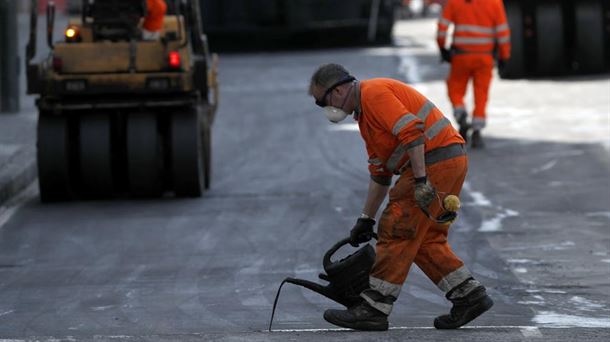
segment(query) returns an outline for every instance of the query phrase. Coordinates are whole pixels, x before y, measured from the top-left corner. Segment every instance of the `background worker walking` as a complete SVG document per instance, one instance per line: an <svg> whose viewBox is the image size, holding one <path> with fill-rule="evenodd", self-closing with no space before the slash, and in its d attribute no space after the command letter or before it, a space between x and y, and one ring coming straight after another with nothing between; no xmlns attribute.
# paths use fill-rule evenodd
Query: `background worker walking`
<svg viewBox="0 0 610 342"><path fill-rule="evenodd" d="M417 264L453 304L450 314L437 317L433 324L438 329L453 329L464 325L488 310L493 304L483 285L474 278L462 261L453 252L447 240L449 226L438 223L425 215L422 209L427 209L434 218L442 212L440 200L444 195L459 195L467 172L467 158L464 147L464 141L448 120L434 104L413 88L396 80L381 78L358 81L339 64L328 64L320 67L311 78L310 93L331 122L337 123L353 112L367 149L370 175L369 188L362 213L349 235L354 246L372 239L376 214L388 192L394 173L400 177L389 192L389 201L380 219L375 261L369 277L370 288L360 293L363 302L346 310L327 310L323 317L330 323L344 327L362 330L387 330L389 315L413 263Z"/></svg>
<svg viewBox="0 0 610 342"><path fill-rule="evenodd" d="M494 57L498 57L498 65L500 69L510 57L510 31L506 18L506 14L502 0L448 0L438 23L437 41L443 60L451 63L451 69L447 81L448 94L453 107L455 118L460 127L460 134L468 141L468 132L472 129L471 144L472 148L482 148L484 145L480 131L486 126L486 107L494 62ZM468 113L464 102L464 98L468 83L472 78L474 93L474 107L471 124L468 121ZM455 26L450 50L446 46L449 25Z"/></svg>
<svg viewBox="0 0 610 342"><path fill-rule="evenodd" d="M162 31L164 17L166 13L167 9L167 3L163 0L147 0L147 15L144 19L142 27L142 36L144 40L155 40L159 39L161 29Z"/></svg>

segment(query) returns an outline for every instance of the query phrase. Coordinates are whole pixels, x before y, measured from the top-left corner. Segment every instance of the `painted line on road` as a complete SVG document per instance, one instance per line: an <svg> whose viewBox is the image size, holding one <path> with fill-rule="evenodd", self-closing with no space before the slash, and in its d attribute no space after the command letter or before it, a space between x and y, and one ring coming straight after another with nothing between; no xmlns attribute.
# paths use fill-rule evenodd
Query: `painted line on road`
<svg viewBox="0 0 610 342"><path fill-rule="evenodd" d="M538 327L525 327L521 329L520 330L522 335L526 338L542 338L543 336Z"/></svg>
<svg viewBox="0 0 610 342"><path fill-rule="evenodd" d="M605 330L609 328L576 327L578 326L566 327L548 327L526 326L512 326L469 326L461 327L460 330L519 330L522 335L527 338L542 338L543 335L539 328L554 329L572 329L577 328ZM178 337L183 336L206 338L205 337L211 335L207 333L188 333L186 334L152 335L94 335L87 338L95 340L140 340L143 338L147 340L162 337L166 338L174 336ZM337 332L358 332L360 331L344 328L328 328L326 329L275 329L270 332L266 330L257 331L254 333L304 333L309 332L314 333ZM68 342L78 341L78 339L72 336L58 337L45 336L45 337L36 336L23 339L4 339L0 338L0 342L51 342L70 341ZM436 328L428 326L424 327L414 327L399 326L389 328L390 331L395 330L401 331L414 330L436 330ZM237 332L236 335L252 333L254 332ZM214 335L218 338L218 334L210 334Z"/></svg>
<svg viewBox="0 0 610 342"><path fill-rule="evenodd" d="M16 211L19 208L15 207L11 207L5 208L7 207L0 207L0 229L7 223ZM0 342L2 341L1 339Z"/></svg>
<svg viewBox="0 0 610 342"><path fill-rule="evenodd" d="M346 331L351 331L354 329L342 328L324 328L316 329L313 328L309 329L274 329L270 332L323 332ZM526 329L539 328L535 326L466 326L459 329ZM397 326L395 327L390 327L389 330L436 330L436 328L429 326L410 326L412 327L404 326Z"/></svg>
<svg viewBox="0 0 610 342"><path fill-rule="evenodd" d="M27 187L19 193L12 199L10 199L4 206L0 206L0 229L4 228L3 227L22 206L29 200L37 194L37 188L36 183L38 182L33 182ZM1 339L0 342L4 342Z"/></svg>
<svg viewBox="0 0 610 342"><path fill-rule="evenodd" d="M466 329L477 330L494 330L505 329L520 330L523 335L527 337L533 337L542 336L538 326L514 326L508 325L506 326L469 326L461 327L460 330ZM273 329L271 333L303 332L331 332L354 331L356 330L345 328L324 328L316 329L313 328L309 329ZM403 326L398 326L394 327L390 327L389 330L435 330L437 329L431 326L422 327L415 326L411 327ZM543 327L541 328L558 329L586 328L590 327L568 326L562 327ZM605 327L596 327L596 329L609 329ZM270 332L265 330L261 332Z"/></svg>

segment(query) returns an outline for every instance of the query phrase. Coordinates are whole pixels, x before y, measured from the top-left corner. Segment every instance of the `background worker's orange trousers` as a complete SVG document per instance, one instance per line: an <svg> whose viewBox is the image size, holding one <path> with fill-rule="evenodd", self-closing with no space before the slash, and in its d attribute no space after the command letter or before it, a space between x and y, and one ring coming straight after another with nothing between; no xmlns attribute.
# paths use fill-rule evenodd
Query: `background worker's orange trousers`
<svg viewBox="0 0 610 342"><path fill-rule="evenodd" d="M465 108L464 99L470 79L473 79L474 99L473 123L478 122L484 126L486 117L486 107L488 99L489 88L491 83L494 64L493 57L489 54L459 54L453 56L451 62L451 68L447 82L447 86L449 98L454 108L463 107Z"/></svg>
<svg viewBox="0 0 610 342"><path fill-rule="evenodd" d="M402 174L390 192L389 202L381 217L378 228L378 240L376 246L377 257L370 275L384 282L399 285L403 285L413 261L437 285L443 280L445 276L455 271L465 264L454 254L447 240L449 225L443 225L435 223L425 216L415 202L414 197L414 184L412 171L408 170ZM459 195L467 172L467 157L464 155L427 166L428 179L436 189L440 199L433 202L429 209L432 216L437 217L442 210L440 200L449 194Z"/></svg>

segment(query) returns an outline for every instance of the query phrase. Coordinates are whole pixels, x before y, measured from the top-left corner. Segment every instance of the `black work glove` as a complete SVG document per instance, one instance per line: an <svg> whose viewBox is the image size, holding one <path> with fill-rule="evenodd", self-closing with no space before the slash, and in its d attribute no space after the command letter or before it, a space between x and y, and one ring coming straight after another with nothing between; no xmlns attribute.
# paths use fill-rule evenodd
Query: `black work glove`
<svg viewBox="0 0 610 342"><path fill-rule="evenodd" d="M506 61L503 59L498 59L497 62L497 66L499 71L502 71L504 68L506 64Z"/></svg>
<svg viewBox="0 0 610 342"><path fill-rule="evenodd" d="M376 222L373 218L359 218L354 226L350 232L350 244L355 247L362 243L370 241L373 237L374 233L373 228Z"/></svg>
<svg viewBox="0 0 610 342"><path fill-rule="evenodd" d="M451 52L449 49L441 48L440 50L441 58L441 62L445 62L450 63L451 61Z"/></svg>
<svg viewBox="0 0 610 342"><path fill-rule="evenodd" d="M415 178L415 186L414 195L416 203L420 208L425 209L431 204L434 199L436 195L436 191L430 182L429 184L426 176L418 178Z"/></svg>

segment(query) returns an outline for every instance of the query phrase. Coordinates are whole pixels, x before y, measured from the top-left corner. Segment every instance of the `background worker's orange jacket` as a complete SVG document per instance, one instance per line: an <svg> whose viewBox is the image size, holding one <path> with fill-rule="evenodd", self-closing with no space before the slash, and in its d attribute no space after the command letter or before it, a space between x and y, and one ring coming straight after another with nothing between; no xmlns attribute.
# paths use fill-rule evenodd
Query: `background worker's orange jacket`
<svg viewBox="0 0 610 342"><path fill-rule="evenodd" d="M441 147L457 143L464 144L464 140L452 126L450 122L433 103L412 87L396 80L383 78L360 81L359 98L360 108L357 109L357 118L361 134L365 142L369 158L369 170L373 179L390 177L394 174L398 174L407 167L409 157L406 150L425 143L425 152Z"/></svg>
<svg viewBox="0 0 610 342"><path fill-rule="evenodd" d="M498 46L498 58L505 60L510 59L510 30L506 18L506 14L502 0L449 0L445 6L438 24L437 43L440 48L445 48L448 26L454 24L454 31L452 43L452 47L459 53L487 53L491 55L496 45Z"/></svg>
<svg viewBox="0 0 610 342"><path fill-rule="evenodd" d="M163 26L163 21L167 8L167 6L164 0L147 0L147 15L144 20L143 27L146 30L152 32L156 32L161 30Z"/></svg>

